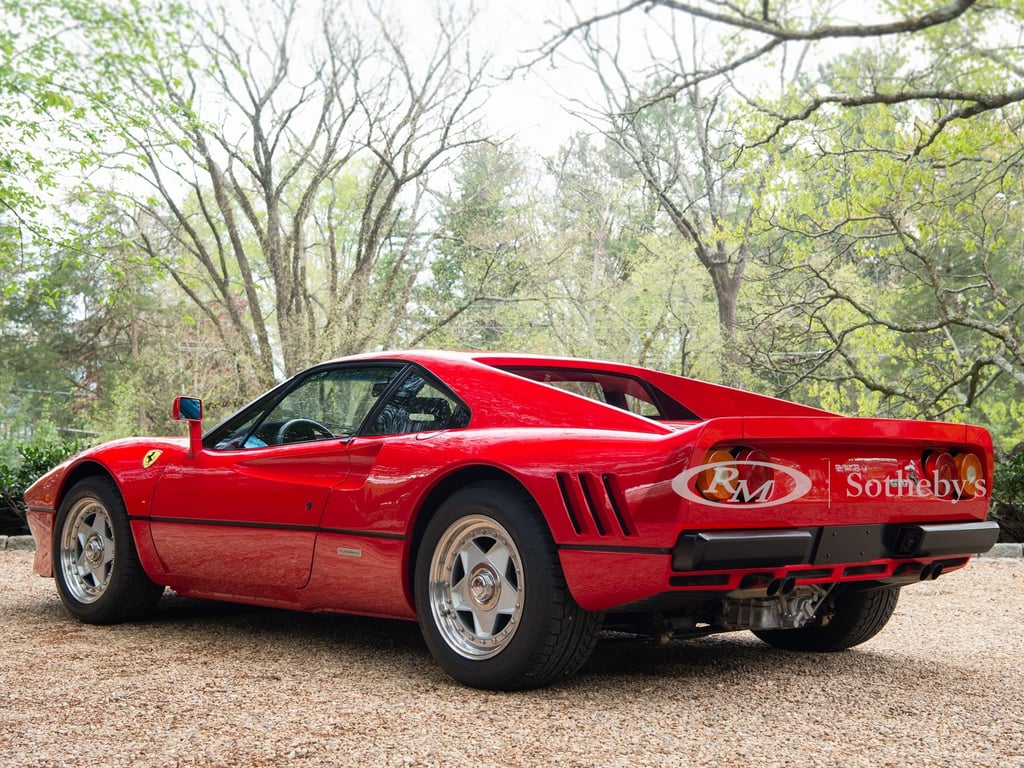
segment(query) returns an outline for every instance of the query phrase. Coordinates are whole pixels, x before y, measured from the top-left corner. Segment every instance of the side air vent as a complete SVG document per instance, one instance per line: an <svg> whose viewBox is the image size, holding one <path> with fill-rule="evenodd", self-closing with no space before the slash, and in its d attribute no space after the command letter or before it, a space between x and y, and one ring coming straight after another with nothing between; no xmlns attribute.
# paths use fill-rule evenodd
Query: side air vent
<svg viewBox="0 0 1024 768"><path fill-rule="evenodd" d="M557 479L569 519L575 532L579 535L595 534L599 536L632 536L636 534L635 526L629 517L625 502L615 476L610 474L599 475L590 473L572 474L558 472Z"/></svg>

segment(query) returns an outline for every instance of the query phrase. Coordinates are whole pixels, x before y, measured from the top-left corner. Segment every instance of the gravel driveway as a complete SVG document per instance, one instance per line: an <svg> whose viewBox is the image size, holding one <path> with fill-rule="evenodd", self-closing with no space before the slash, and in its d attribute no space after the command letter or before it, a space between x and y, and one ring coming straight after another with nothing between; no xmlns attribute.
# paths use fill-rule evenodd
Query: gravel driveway
<svg viewBox="0 0 1024 768"><path fill-rule="evenodd" d="M90 628L65 615L51 580L31 576L31 552L0 551L0 766L119 766L645 766L1024 766L1024 560L976 560L966 569L905 590L888 629L857 650L833 655L805 655L772 650L746 632L655 647L644 641L606 636L580 676L546 690L511 695L474 691L450 682L433 663L414 624L353 617L304 615L195 601L166 594L156 620L141 624Z"/></svg>

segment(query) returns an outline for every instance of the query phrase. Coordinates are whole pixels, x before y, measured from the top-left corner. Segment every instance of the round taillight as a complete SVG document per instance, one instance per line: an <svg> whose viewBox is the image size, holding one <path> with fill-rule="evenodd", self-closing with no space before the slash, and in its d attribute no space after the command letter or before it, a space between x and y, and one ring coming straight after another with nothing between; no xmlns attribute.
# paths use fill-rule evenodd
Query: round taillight
<svg viewBox="0 0 1024 768"><path fill-rule="evenodd" d="M704 461L704 465L709 466L698 474L696 480L697 490L706 498L721 501L730 498L733 494L733 479L729 474L733 460L733 456L729 451L722 449L717 449L709 452Z"/></svg>
<svg viewBox="0 0 1024 768"><path fill-rule="evenodd" d="M735 458L739 471L739 485L745 495L744 501L767 501L774 486L775 474L769 465L771 460L767 453L758 449L742 448L736 453Z"/></svg>
<svg viewBox="0 0 1024 768"><path fill-rule="evenodd" d="M983 479L983 469L981 459L974 453L958 453L954 458L958 478L961 497L973 497L979 494L979 485Z"/></svg>
<svg viewBox="0 0 1024 768"><path fill-rule="evenodd" d="M957 465L952 455L946 452L933 451L925 454L923 465L926 476L931 485L934 495L939 498L949 499L954 497L955 489L953 479L958 476Z"/></svg>

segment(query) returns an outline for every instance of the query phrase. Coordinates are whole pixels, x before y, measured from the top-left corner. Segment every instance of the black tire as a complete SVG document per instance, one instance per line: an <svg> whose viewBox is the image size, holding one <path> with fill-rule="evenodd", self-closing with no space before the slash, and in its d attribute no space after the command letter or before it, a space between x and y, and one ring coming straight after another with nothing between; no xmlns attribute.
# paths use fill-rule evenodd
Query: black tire
<svg viewBox="0 0 1024 768"><path fill-rule="evenodd" d="M579 607L569 593L551 536L535 503L514 484L481 483L464 487L444 501L425 529L416 560L414 586L417 614L426 645L445 672L467 686L496 690L520 690L541 687L577 671L588 659L595 645L602 617Z"/></svg>
<svg viewBox="0 0 1024 768"><path fill-rule="evenodd" d="M848 589L840 593L823 608L814 622L800 629L754 631L755 635L766 643L782 649L805 652L833 652L847 649L865 642L880 632L888 622L896 607L900 590L898 586L866 589Z"/></svg>
<svg viewBox="0 0 1024 768"><path fill-rule="evenodd" d="M144 617L154 609L164 589L146 575L139 561L125 506L119 490L110 479L96 476L83 479L74 485L62 502L56 516L52 546L53 568L59 595L69 612L83 622L93 624L110 624Z"/></svg>

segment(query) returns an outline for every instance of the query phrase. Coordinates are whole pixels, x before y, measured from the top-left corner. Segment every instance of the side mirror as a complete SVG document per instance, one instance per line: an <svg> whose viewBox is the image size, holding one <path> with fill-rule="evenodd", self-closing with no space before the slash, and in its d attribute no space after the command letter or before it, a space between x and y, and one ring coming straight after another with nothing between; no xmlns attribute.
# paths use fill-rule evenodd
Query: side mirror
<svg viewBox="0 0 1024 768"><path fill-rule="evenodd" d="M202 428L203 406L202 400L198 398L178 396L174 399L172 410L173 419L181 421L187 421L189 425L189 458L193 457L202 449Z"/></svg>
<svg viewBox="0 0 1024 768"><path fill-rule="evenodd" d="M201 399L197 398L179 396L175 398L173 405L173 417L176 420L193 421L201 421L203 416L203 404Z"/></svg>

